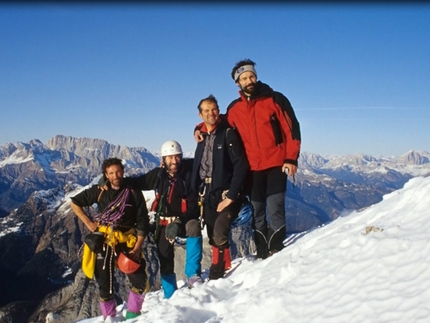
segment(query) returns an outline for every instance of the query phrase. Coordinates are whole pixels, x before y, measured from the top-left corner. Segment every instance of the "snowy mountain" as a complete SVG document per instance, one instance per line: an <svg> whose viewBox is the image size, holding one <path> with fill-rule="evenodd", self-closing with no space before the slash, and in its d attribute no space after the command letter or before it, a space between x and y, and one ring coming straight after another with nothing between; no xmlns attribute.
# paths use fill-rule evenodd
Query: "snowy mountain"
<svg viewBox="0 0 430 323"><path fill-rule="evenodd" d="M406 181L415 176L430 174L430 153L411 151L400 157L375 157L359 154L347 156L324 156L303 152L299 159L299 172L295 178L290 179L287 197L288 222L292 231L303 231L336 218L343 213L369 206L381 200L383 195L403 186ZM0 147L0 217L5 216L11 211L26 202L33 191L62 187L69 182L85 185L100 174L101 163L105 158L115 156L124 160L127 175L145 172L159 165L159 157L157 152L151 153L147 149L113 145L101 139L77 138L57 135L44 144L37 140L33 140L28 143L7 144ZM294 189L291 183L295 183Z"/></svg>
<svg viewBox="0 0 430 323"><path fill-rule="evenodd" d="M423 151L410 151L398 157L375 157L362 154L339 156L334 155L326 157L310 153L303 153L299 160L301 169L306 169L314 171L318 170L322 172L325 170L329 170L334 173L342 171L358 174L367 174L371 175L378 172L384 174L389 171L398 172L405 175L418 176L424 176L429 173L430 153Z"/></svg>
<svg viewBox="0 0 430 323"><path fill-rule="evenodd" d="M324 156L303 152L299 159L299 172L294 178L290 178L286 199L287 221L290 232L304 231L332 220L343 214L366 207L380 201L383 195L400 188L412 177L430 175L430 153L411 151L399 157L375 157L359 154L344 156ZM0 217L5 217L14 209L25 203L33 191L62 187L70 182L85 185L100 174L101 163L105 158L115 156L125 160L126 176L148 171L159 164L159 157L156 152L152 153L144 148L133 148L112 145L102 139L76 138L58 135L49 140L46 145L37 140L33 140L28 143L7 144L0 148Z"/></svg>
<svg viewBox="0 0 430 323"><path fill-rule="evenodd" d="M81 275L79 250L86 230L71 212L69 205L69 198L91 182L97 182L102 161L108 157L117 156L125 161L127 175L145 172L159 164L159 159L144 148L131 148L112 145L102 140L96 139L55 136L46 145L35 139L28 143L8 144L0 148L0 209L4 210L0 224L0 289L10 291L0 294L0 323L11 322L5 318L25 317L21 322L42 322L48 312L61 313L65 322L98 315L98 306L95 295L95 286ZM324 156L303 152L299 160L299 174L289 179L286 203L287 225L288 234L309 231L324 224L331 225L343 218L350 218L349 213L365 209L383 200L383 196L401 188L413 177L430 175L429 153L411 151L399 157L375 157L359 154L348 156ZM254 245L249 227L233 233L232 253L236 258L252 254ZM120 287L116 297L119 302L125 298L126 288L124 277L118 276ZM154 293L159 287L156 265L149 270ZM148 244L145 250L149 255L154 252L153 246ZM206 250L205 265L211 252ZM241 267L246 264L249 259L245 258ZM183 249L178 249L178 255L183 254Z"/></svg>
<svg viewBox="0 0 430 323"><path fill-rule="evenodd" d="M33 140L27 143L8 144L0 148L0 209L9 212L21 205L27 200L34 191L61 187L70 182L85 185L101 173L101 164L107 157L117 157L123 159L128 175L147 171L159 165L159 159L153 155L145 148L131 148L124 146L113 145L103 140L97 139L68 137L59 135L49 140L46 145L37 140Z"/></svg>

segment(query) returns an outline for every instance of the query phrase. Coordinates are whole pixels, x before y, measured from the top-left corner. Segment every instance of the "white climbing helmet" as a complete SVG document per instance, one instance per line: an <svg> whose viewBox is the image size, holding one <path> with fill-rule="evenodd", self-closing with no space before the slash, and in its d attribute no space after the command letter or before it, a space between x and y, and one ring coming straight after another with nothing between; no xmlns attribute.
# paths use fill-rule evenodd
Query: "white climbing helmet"
<svg viewBox="0 0 430 323"><path fill-rule="evenodd" d="M169 140L164 143L161 148L161 156L163 157L172 155L176 155L181 154L181 156L183 152L182 151L181 145L177 142L173 140Z"/></svg>

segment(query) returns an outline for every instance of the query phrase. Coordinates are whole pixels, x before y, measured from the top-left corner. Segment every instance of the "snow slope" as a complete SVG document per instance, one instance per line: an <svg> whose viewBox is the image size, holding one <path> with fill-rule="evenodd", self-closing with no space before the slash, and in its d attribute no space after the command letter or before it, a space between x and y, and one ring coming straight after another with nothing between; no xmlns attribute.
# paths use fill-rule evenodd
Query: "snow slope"
<svg viewBox="0 0 430 323"><path fill-rule="evenodd" d="M381 202L361 212L355 212L307 234L282 251L263 261L250 258L241 259L241 264L228 278L206 283L193 289L180 288L169 301L164 299L160 291L149 293L146 297L140 317L126 321L130 323L169 322L197 323L282 322L361 322L430 322L430 178L417 177L411 180L401 189L385 196ZM84 323L102 322L100 317L78 321ZM116 309L120 311L127 304L121 304Z"/></svg>

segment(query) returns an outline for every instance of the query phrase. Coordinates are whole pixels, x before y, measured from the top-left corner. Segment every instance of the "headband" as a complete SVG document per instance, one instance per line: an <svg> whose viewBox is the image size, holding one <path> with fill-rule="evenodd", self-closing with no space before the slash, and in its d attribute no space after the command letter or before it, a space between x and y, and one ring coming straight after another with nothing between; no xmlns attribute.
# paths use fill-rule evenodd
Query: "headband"
<svg viewBox="0 0 430 323"><path fill-rule="evenodd" d="M253 72L257 77L257 75L256 71L253 65L246 65L239 67L236 71L234 75L234 80L237 81L240 75L244 72L248 71Z"/></svg>

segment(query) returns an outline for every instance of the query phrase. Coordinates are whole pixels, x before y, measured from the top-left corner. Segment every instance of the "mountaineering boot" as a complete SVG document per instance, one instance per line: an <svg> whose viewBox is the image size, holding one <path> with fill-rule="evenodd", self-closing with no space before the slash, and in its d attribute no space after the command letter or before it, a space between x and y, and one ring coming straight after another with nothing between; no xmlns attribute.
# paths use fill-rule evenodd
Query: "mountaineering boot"
<svg viewBox="0 0 430 323"><path fill-rule="evenodd" d="M161 281L164 293L164 297L167 299L169 299L177 289L176 276L174 273L172 274L165 274L161 275Z"/></svg>
<svg viewBox="0 0 430 323"><path fill-rule="evenodd" d="M104 300L100 300L99 305L104 319L105 319L109 316L111 317L115 317L116 315L116 308L115 301L112 297L111 299L103 301Z"/></svg>
<svg viewBox="0 0 430 323"><path fill-rule="evenodd" d="M127 305L126 319L129 319L134 318L140 315L141 314L141 310L144 299L144 295L136 293L130 290L128 298Z"/></svg>
<svg viewBox="0 0 430 323"><path fill-rule="evenodd" d="M225 272L224 249L220 249L220 248L216 246L212 246L212 263L210 269L209 276L209 280L215 280L223 277Z"/></svg>
<svg viewBox="0 0 430 323"><path fill-rule="evenodd" d="M286 228L287 227L283 226L277 230L273 232L273 230L269 229L268 241L268 245L269 255L270 256L277 252L283 250L284 246L283 242L286 236Z"/></svg>
<svg viewBox="0 0 430 323"><path fill-rule="evenodd" d="M257 258L266 259L268 256L268 246L265 232L262 232L258 230L254 230L254 238L257 250L257 254L256 256Z"/></svg>
<svg viewBox="0 0 430 323"><path fill-rule="evenodd" d="M202 250L202 236L195 237L186 237L186 254L185 273L186 277L190 278L196 275L201 277L201 272Z"/></svg>
<svg viewBox="0 0 430 323"><path fill-rule="evenodd" d="M203 284L203 280L200 275L195 275L187 279L187 283L189 289L190 289L197 285L202 284Z"/></svg>

